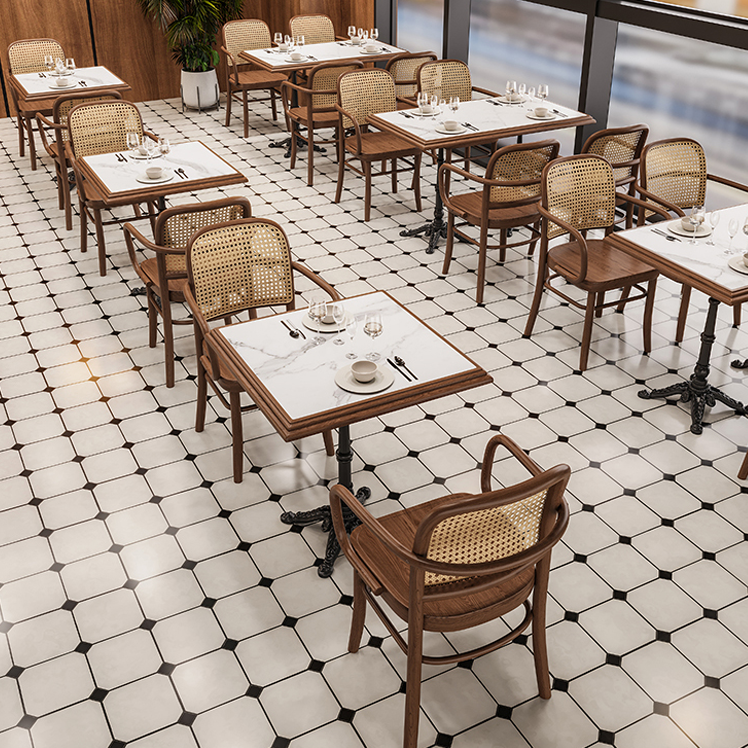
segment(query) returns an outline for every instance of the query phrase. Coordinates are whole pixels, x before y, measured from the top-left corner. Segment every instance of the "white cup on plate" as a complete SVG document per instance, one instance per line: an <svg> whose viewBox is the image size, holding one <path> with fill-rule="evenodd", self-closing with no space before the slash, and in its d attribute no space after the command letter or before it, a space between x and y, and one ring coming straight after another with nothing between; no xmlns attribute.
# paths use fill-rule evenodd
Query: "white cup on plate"
<svg viewBox="0 0 748 748"><path fill-rule="evenodd" d="M376 53L380 51L380 49L377 45L373 43L370 43L366 45L365 50L367 53Z"/></svg>
<svg viewBox="0 0 748 748"><path fill-rule="evenodd" d="M299 51L295 51L290 54L291 59L295 61L299 61L303 59L304 55L300 52Z"/></svg>
<svg viewBox="0 0 748 748"><path fill-rule="evenodd" d="M57 79L56 84L58 87L63 88L70 86L71 82L71 76L67 75L60 75Z"/></svg>
<svg viewBox="0 0 748 748"><path fill-rule="evenodd" d="M149 179L153 180L157 180L162 178L164 173L163 167L156 165L151 165L146 170L146 175Z"/></svg>
<svg viewBox="0 0 748 748"><path fill-rule="evenodd" d="M360 45L362 40L361 39L358 35L355 35L351 37L351 44L356 45Z"/></svg>
<svg viewBox="0 0 748 748"><path fill-rule="evenodd" d="M460 129L460 123L456 120L449 119L444 121L443 125L445 130L452 131L456 131Z"/></svg>
<svg viewBox="0 0 748 748"><path fill-rule="evenodd" d="M282 52L286 52L290 49L290 45L284 42L278 45L278 49Z"/></svg>
<svg viewBox="0 0 748 748"><path fill-rule="evenodd" d="M374 362L366 360L360 360L354 362L351 366L351 371L355 380L363 384L371 382L376 375L379 366Z"/></svg>
<svg viewBox="0 0 748 748"><path fill-rule="evenodd" d="M549 109L546 107L536 107L534 110L534 115L537 117L544 118L548 117L549 113Z"/></svg>

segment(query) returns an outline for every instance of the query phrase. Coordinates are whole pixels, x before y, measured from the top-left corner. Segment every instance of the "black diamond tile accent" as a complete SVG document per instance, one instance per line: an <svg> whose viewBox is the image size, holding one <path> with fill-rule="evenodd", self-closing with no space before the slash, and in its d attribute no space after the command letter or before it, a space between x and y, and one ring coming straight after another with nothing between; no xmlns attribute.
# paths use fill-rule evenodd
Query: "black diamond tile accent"
<svg viewBox="0 0 748 748"><path fill-rule="evenodd" d="M627 545L631 545L631 538L627 536L619 536L619 543Z"/></svg>
<svg viewBox="0 0 748 748"><path fill-rule="evenodd" d="M674 527L675 523L673 519L662 518L661 521L661 525L665 527Z"/></svg>
<svg viewBox="0 0 748 748"><path fill-rule="evenodd" d="M291 525L288 530L290 533L301 534L304 528L302 525Z"/></svg>
<svg viewBox="0 0 748 748"><path fill-rule="evenodd" d="M433 414L428 413L424 415L424 420L435 420L436 418L437 417Z"/></svg>
<svg viewBox="0 0 748 748"><path fill-rule="evenodd" d="M212 488L214 484L212 481L205 480L201 482L200 487L208 489Z"/></svg>
<svg viewBox="0 0 748 748"><path fill-rule="evenodd" d="M152 503L157 505L160 504L163 499L162 497L153 495L151 499L149 499L149 503Z"/></svg>
<svg viewBox="0 0 748 748"><path fill-rule="evenodd" d="M595 510L593 505L582 504L582 511L593 513L594 513Z"/></svg>
<svg viewBox="0 0 748 748"><path fill-rule="evenodd" d="M201 607L212 609L215 605L217 601L216 599L205 597L201 603Z"/></svg>
<svg viewBox="0 0 748 748"><path fill-rule="evenodd" d="M114 740L110 743L108 748L125 748L126 744L125 742L118 740Z"/></svg>
<svg viewBox="0 0 748 748"><path fill-rule="evenodd" d="M341 708L338 714L337 719L339 721L348 723L352 723L355 716L355 710L345 708Z"/></svg>
<svg viewBox="0 0 748 748"><path fill-rule="evenodd" d="M270 747L271 748L289 748L291 742L289 738L281 737L282 736L277 736Z"/></svg>
<svg viewBox="0 0 748 748"><path fill-rule="evenodd" d="M89 699L95 701L99 702L103 702L107 695L109 691L97 687L93 690L89 696Z"/></svg>
<svg viewBox="0 0 748 748"><path fill-rule="evenodd" d="M97 486L98 485L92 482L88 482L83 486L84 490L90 491L89 492L94 490Z"/></svg>
<svg viewBox="0 0 748 748"><path fill-rule="evenodd" d="M167 662L163 662L159 668L157 673L162 675L169 676L175 671L176 665Z"/></svg>
<svg viewBox="0 0 748 748"><path fill-rule="evenodd" d="M408 457L414 458L418 458L419 454L419 452L418 451L410 450L407 454Z"/></svg>
<svg viewBox="0 0 748 748"><path fill-rule="evenodd" d="M124 548L124 546L119 544L114 544L107 550L112 553L119 554Z"/></svg>
<svg viewBox="0 0 748 748"><path fill-rule="evenodd" d="M704 502L702 500L701 504L701 508L705 510L711 511L714 510L714 503Z"/></svg>
<svg viewBox="0 0 748 748"><path fill-rule="evenodd" d="M672 482L675 481L675 475L671 474L663 474L663 480Z"/></svg>
<svg viewBox="0 0 748 748"><path fill-rule="evenodd" d="M309 664L307 670L314 672L321 672L326 664L322 661L312 659Z"/></svg>
<svg viewBox="0 0 748 748"><path fill-rule="evenodd" d="M76 647L74 651L78 653L85 654L91 649L92 646L93 645L87 642L81 641Z"/></svg>
<svg viewBox="0 0 748 748"><path fill-rule="evenodd" d="M575 562L582 563L586 563L588 557L584 554L579 554L575 553L573 559Z"/></svg>
<svg viewBox="0 0 748 748"><path fill-rule="evenodd" d="M451 748L453 741L453 737L449 735L442 733L437 733L437 736L434 745L443 748Z"/></svg>
<svg viewBox="0 0 748 748"><path fill-rule="evenodd" d="M716 554L712 552L704 551L702 553L702 558L705 560L715 561L716 559Z"/></svg>
<svg viewBox="0 0 748 748"><path fill-rule="evenodd" d="M223 509L219 512L218 517L223 518L227 518L231 516L231 510Z"/></svg>
<svg viewBox="0 0 748 748"><path fill-rule="evenodd" d="M35 497L28 502L30 506L39 506L42 502L43 500Z"/></svg>
<svg viewBox="0 0 748 748"><path fill-rule="evenodd" d="M137 586L139 583L138 581L130 579L129 579L124 583L123 588L134 590Z"/></svg>
<svg viewBox="0 0 748 748"><path fill-rule="evenodd" d="M58 562L54 562L49 568L50 571L57 572L59 573L64 567L65 565Z"/></svg>
<svg viewBox="0 0 748 748"><path fill-rule="evenodd" d="M263 686L256 685L252 684L254 685L250 685L246 692L246 696L253 698L259 698L259 697L263 690Z"/></svg>
<svg viewBox="0 0 748 748"><path fill-rule="evenodd" d="M26 477L26 478L32 475L32 471L28 470L29 469L24 469L18 474L22 477Z"/></svg>
<svg viewBox="0 0 748 748"><path fill-rule="evenodd" d="M395 428L391 426L385 426L383 430L386 433L393 433L395 432Z"/></svg>
<svg viewBox="0 0 748 748"><path fill-rule="evenodd" d="M616 655L608 653L605 661L607 665L611 665L615 666L620 667L622 662L622 658L620 655Z"/></svg>
<svg viewBox="0 0 748 748"><path fill-rule="evenodd" d="M705 608L703 611L704 618L715 620L718 620L718 610L708 609Z"/></svg>
<svg viewBox="0 0 748 748"><path fill-rule="evenodd" d="M256 473L254 474L260 473L261 469L260 467L256 466L252 466L249 470L250 473Z"/></svg>
<svg viewBox="0 0 748 748"><path fill-rule="evenodd" d="M507 720L511 719L512 714L513 710L511 707L503 705L498 705L496 712L496 717Z"/></svg>
<svg viewBox="0 0 748 748"><path fill-rule="evenodd" d="M526 645L528 641L528 636L524 634L520 634L512 641L516 644L522 645Z"/></svg>
<svg viewBox="0 0 748 748"><path fill-rule="evenodd" d="M78 603L75 601L71 600L67 600L62 604L61 608L67 611L71 611L76 607Z"/></svg>
<svg viewBox="0 0 748 748"><path fill-rule="evenodd" d="M381 648L383 643L384 639L376 636L371 636L368 642L368 646L376 648Z"/></svg>
<svg viewBox="0 0 748 748"><path fill-rule="evenodd" d="M571 611L566 611L564 614L564 620L577 623L579 619L579 613Z"/></svg>
<svg viewBox="0 0 748 748"><path fill-rule="evenodd" d="M54 531L48 528L44 528L37 534L41 537L45 537L46 538L51 536L53 532Z"/></svg>
<svg viewBox="0 0 748 748"><path fill-rule="evenodd" d="M369 472L374 472L375 470L375 465L366 464L363 466L363 470Z"/></svg>
<svg viewBox="0 0 748 748"><path fill-rule="evenodd" d="M353 605L353 596L343 594L339 599L338 603L342 605L349 606Z"/></svg>
<svg viewBox="0 0 748 748"><path fill-rule="evenodd" d="M270 578L264 577L262 578L261 578L258 584L263 587L267 587L269 588L272 584L274 580Z"/></svg>
<svg viewBox="0 0 748 748"><path fill-rule="evenodd" d="M187 711L183 711L177 721L178 723L189 727L193 724L197 716L197 714Z"/></svg>
<svg viewBox="0 0 748 748"><path fill-rule="evenodd" d="M17 726L23 729L31 729L37 720L38 718L34 716L26 714L21 718L17 724Z"/></svg>
<svg viewBox="0 0 748 748"><path fill-rule="evenodd" d="M399 686L398 692L402 694L406 694L406 685L405 681L401 681L400 688Z"/></svg>
<svg viewBox="0 0 748 748"><path fill-rule="evenodd" d="M236 640L227 638L223 643L221 648L230 651L234 651L238 645L239 642Z"/></svg>
<svg viewBox="0 0 748 748"><path fill-rule="evenodd" d="M433 479L433 483L439 485L443 485L446 483L446 479L441 477L436 477Z"/></svg>
<svg viewBox="0 0 748 748"><path fill-rule="evenodd" d="M387 498L394 501L398 501L400 499L401 495L400 493L393 492L389 492Z"/></svg>
<svg viewBox="0 0 748 748"><path fill-rule="evenodd" d="M720 689L720 679L715 677L709 676L705 676L704 681L705 686L711 688L716 689Z"/></svg>
<svg viewBox="0 0 748 748"><path fill-rule="evenodd" d="M197 562L188 559L184 561L181 567L181 568L189 570L193 570L197 566Z"/></svg>
<svg viewBox="0 0 748 748"><path fill-rule="evenodd" d="M147 631L151 631L156 625L156 621L147 618L142 621L139 628Z"/></svg>
<svg viewBox="0 0 748 748"><path fill-rule="evenodd" d="M660 642L670 643L671 639L671 635L669 632L658 630L656 633L656 640Z"/></svg>
<svg viewBox="0 0 748 748"><path fill-rule="evenodd" d="M625 591L618 590L614 590L612 595L613 599L617 600L621 600L625 601L627 597L627 595Z"/></svg>
<svg viewBox="0 0 748 748"><path fill-rule="evenodd" d="M134 472L136 474L140 475L144 475L147 473L147 469L142 467L138 467Z"/></svg>
<svg viewBox="0 0 748 748"><path fill-rule="evenodd" d="M175 527L171 526L168 526L164 532L166 535L175 536L176 536L179 530Z"/></svg>
<svg viewBox="0 0 748 748"><path fill-rule="evenodd" d="M457 664L458 667L465 669L471 670L473 665L474 660L471 659L469 660L462 661Z"/></svg>
<svg viewBox="0 0 748 748"><path fill-rule="evenodd" d="M653 707L653 713L658 715L665 716L669 716L669 705L659 702L654 702Z"/></svg>
<svg viewBox="0 0 748 748"><path fill-rule="evenodd" d="M624 488L622 492L623 495L628 496L634 496L636 495L636 491L634 489Z"/></svg>
<svg viewBox="0 0 748 748"><path fill-rule="evenodd" d="M604 730L600 730L598 734L598 742L604 744L614 745L615 741L615 734L612 732Z"/></svg>
<svg viewBox="0 0 748 748"><path fill-rule="evenodd" d="M237 546L237 550L244 552L250 551L249 550L251 546L251 543L244 541L240 541Z"/></svg>
<svg viewBox="0 0 748 748"><path fill-rule="evenodd" d="M658 574L659 579L672 580L672 572L664 570L660 570Z"/></svg>
<svg viewBox="0 0 748 748"><path fill-rule="evenodd" d="M277 503L281 501L282 497L281 495L277 494L270 494L268 498L268 500L272 501Z"/></svg>
<svg viewBox="0 0 748 748"><path fill-rule="evenodd" d="M294 628L298 620L297 618L286 616L281 624L286 627Z"/></svg>
<svg viewBox="0 0 748 748"><path fill-rule="evenodd" d="M14 665L7 671L6 676L13 679L18 679L24 671L23 667L16 665Z"/></svg>
<svg viewBox="0 0 748 748"><path fill-rule="evenodd" d="M109 516L109 513L107 512L100 511L95 515L94 519L101 521L105 521Z"/></svg>
<svg viewBox="0 0 748 748"><path fill-rule="evenodd" d="M0 621L0 634L5 634L9 632L13 625L12 623L8 622Z"/></svg>

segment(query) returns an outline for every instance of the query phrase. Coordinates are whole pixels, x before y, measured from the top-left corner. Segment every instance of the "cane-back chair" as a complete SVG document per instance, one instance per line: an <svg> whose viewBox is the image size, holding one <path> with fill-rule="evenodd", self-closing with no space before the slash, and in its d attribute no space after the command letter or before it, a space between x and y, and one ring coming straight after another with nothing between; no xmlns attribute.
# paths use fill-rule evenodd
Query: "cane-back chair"
<svg viewBox="0 0 748 748"><path fill-rule="evenodd" d="M333 520L338 540L354 571L352 619L348 652L358 652L369 603L407 657L404 748L417 746L422 664L443 665L474 659L509 643L531 626L536 678L541 699L551 698L545 630L545 616L551 553L568 526L569 509L563 494L571 472L567 465L559 465L544 471L509 438L498 434L488 442L483 459L479 494L454 494L375 519L344 486L335 485L330 493ZM423 631L452 632L471 628L504 615L523 605L524 617L516 627L497 640L471 650L443 656L431 656L423 654ZM515 485L493 490L491 476L495 452L501 444L527 469L531 477ZM397 616L407 622L407 643L376 598L381 598ZM343 519L343 502L363 524L347 535Z"/></svg>
<svg viewBox="0 0 748 748"><path fill-rule="evenodd" d="M128 220L116 217L108 221L102 221L102 211L121 205L132 205L136 218L141 216L139 202L146 202L152 225L155 229L156 204L151 200L130 199L112 202L107 201L94 186L85 179L78 165L78 160L87 156L128 151L127 133L136 132L141 142L144 137L156 138L152 134L145 131L139 111L135 104L124 100L109 100L83 103L72 108L68 115L67 121L69 156L75 175L80 207L81 241L81 252L87 252L88 220L93 221L96 233L100 276L106 275L106 252L104 226Z"/></svg>
<svg viewBox="0 0 748 748"><path fill-rule="evenodd" d="M315 15L297 15L291 18L289 22L290 35L295 38L300 36L304 36L305 44L312 44L334 42L336 38L335 33L334 26L330 17L320 14Z"/></svg>
<svg viewBox="0 0 748 748"><path fill-rule="evenodd" d="M332 287L306 267L292 260L287 236L280 225L268 219L248 218L201 229L190 237L187 250L187 267L188 281L184 289L185 298L193 315L197 359L197 394L196 432L204 429L208 384L231 414L231 421L234 482L241 483L243 471L243 445L242 410L255 409L254 404L242 409L240 401L241 386L230 373L212 344L211 323L218 320L225 325L242 312L248 312L250 320L256 318L258 309L268 307L295 308L294 270L304 276L322 289L335 301L341 297ZM333 455L333 444L330 430L323 433L327 455ZM221 390L228 392L228 401Z"/></svg>
<svg viewBox="0 0 748 748"><path fill-rule="evenodd" d="M411 101L415 101L418 83L417 72L421 65L436 60L438 55L429 51L413 53L407 52L396 55L388 61L385 68L394 77L396 94L399 99L405 99Z"/></svg>
<svg viewBox="0 0 748 748"><path fill-rule="evenodd" d="M644 204L638 198L616 192L613 171L609 162L600 156L587 154L560 158L546 166L542 175L540 212L542 216L540 251L535 292L524 335L529 338L535 324L544 290L552 291L572 306L585 311L579 368L581 372L587 368L593 319L606 308L646 298L643 328L645 353L651 349L651 323L658 270L611 246L605 240L588 238L587 231L602 228L606 235L613 230L617 197L638 206ZM585 301L581 302L551 284L559 278L585 292ZM605 292L623 288L625 294L631 286L638 292L635 296L622 295L620 300L605 302ZM551 246L551 241L568 233L570 241ZM661 208L652 208L665 215Z"/></svg>
<svg viewBox="0 0 748 748"><path fill-rule="evenodd" d="M68 160L66 150L66 145L69 140L67 126L67 117L72 108L81 103L95 101L100 101L123 98L119 91L83 91L72 94L61 96L54 101L51 121L41 113L37 113L36 118L38 123L41 140L46 152L54 159L58 192L58 202L59 208L65 211L66 230L72 230L72 214L68 173ZM54 140L48 138L46 128L50 129L54 136Z"/></svg>
<svg viewBox="0 0 748 748"><path fill-rule="evenodd" d="M244 138L248 137L248 91L269 90L269 97L255 101L270 100L273 120L277 120L276 91L287 78L285 73L251 69L251 65L238 58L241 51L271 47L270 31L266 23L259 19L241 19L226 23L222 29L221 52L224 60L226 99L226 112L225 125L229 126L230 122L232 103L234 99L241 102L243 108Z"/></svg>
<svg viewBox="0 0 748 748"><path fill-rule="evenodd" d="M748 192L748 186L708 173L706 157L703 147L696 141L688 138L675 138L650 143L644 148L637 191L648 203L662 207L678 216L685 216L686 211L705 204L708 181L713 181L744 192ZM675 339L678 343L683 340L692 287L683 284ZM741 318L741 306L736 304L733 308L733 323L739 326ZM643 224L651 214L650 209L640 209L639 214L639 225Z"/></svg>
<svg viewBox="0 0 748 748"><path fill-rule="evenodd" d="M56 59L66 59L61 43L53 39L42 38L16 41L10 44L7 51L7 66L8 76L29 73L39 73L46 71L45 56L50 55ZM18 92L9 79L8 87L16 113L19 143L19 153L22 158L25 154L25 142L28 138L30 164L33 171L37 169L36 150L33 125L37 113L51 115L54 98L29 102L19 101Z"/></svg>
<svg viewBox="0 0 748 748"><path fill-rule="evenodd" d="M306 142L308 155L307 174L308 185L313 185L314 148L320 144L333 145L337 148L340 142L338 131L339 119L335 104L337 100L337 80L340 75L363 67L363 63L356 61L344 64L333 62L320 64L310 70L304 86L285 81L282 87L284 109L286 116L288 130L291 134L290 145L290 168L294 170L298 151L298 138ZM335 132L332 140L315 140L315 131L325 128L334 128ZM294 92L297 98L297 106L293 105Z"/></svg>
<svg viewBox="0 0 748 748"><path fill-rule="evenodd" d="M375 68L355 71L344 74L338 80L338 96L336 107L339 113L338 137L340 141L339 150L338 179L335 202L340 202L346 166L365 177L365 222L370 219L371 207L372 163L391 161L389 172L383 169L381 173L391 175L392 192L397 192L397 173L413 168L413 177L411 187L414 191L417 211L421 211L420 176L421 152L405 139L390 133L369 130L368 119L371 114L393 111L397 108L394 79L387 71ZM398 169L397 160L410 157L414 160L405 169ZM356 158L361 162L361 170L351 163ZM348 128L353 128L353 134L347 137L345 133Z"/></svg>
<svg viewBox="0 0 748 748"><path fill-rule="evenodd" d="M442 164L439 174L439 188L444 205L448 213L447 240L442 274L447 274L451 262L455 235L461 240L479 248L476 302L483 303L487 254L489 249L498 249L500 263L506 260L506 249L529 245L529 255L533 254L540 232L541 217L539 211L541 174L546 165L558 156L560 145L555 139L531 143L510 145L495 152L490 159L483 177L471 174L450 164ZM476 188L467 192L451 193L449 176L451 172L475 183ZM528 226L529 237L508 242L509 230ZM488 245L488 229L499 230L499 244ZM466 225L478 227L480 232L477 240L460 229ZM463 219L461 224L455 224L455 217Z"/></svg>
<svg viewBox="0 0 748 748"><path fill-rule="evenodd" d="M174 319L171 305L184 302L183 288L187 279L186 250L190 237L201 228L244 218L251 218L251 206L246 198L230 197L219 200L182 205L164 210L157 217L152 242L130 223L126 223L123 228L129 256L134 269L145 286L149 321L149 347L155 347L157 340L158 318L162 319L165 354L165 381L168 388L174 387L174 344L173 325L193 325L192 319Z"/></svg>

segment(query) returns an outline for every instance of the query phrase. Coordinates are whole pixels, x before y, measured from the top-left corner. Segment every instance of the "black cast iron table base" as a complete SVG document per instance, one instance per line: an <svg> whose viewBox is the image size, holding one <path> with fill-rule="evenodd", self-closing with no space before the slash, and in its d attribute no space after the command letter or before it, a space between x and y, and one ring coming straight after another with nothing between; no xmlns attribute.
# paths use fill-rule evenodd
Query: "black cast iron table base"
<svg viewBox="0 0 748 748"><path fill-rule="evenodd" d="M286 151L284 155L285 158L290 158L291 154L292 138L290 137L269 144L269 148L286 148ZM296 136L297 148L303 150L307 148L307 142L299 136ZM314 151L324 154L326 153L326 149L314 144Z"/></svg>
<svg viewBox="0 0 748 748"><path fill-rule="evenodd" d="M639 391L638 396L644 399L661 398L679 395L680 401L691 404L691 422L690 431L695 434L701 434L703 430L703 418L706 406L713 407L718 401L735 410L737 415L746 415L747 411L743 404L708 383L709 365L711 351L715 338L714 332L719 301L709 297L709 306L704 329L701 335L701 345L697 362L688 382L681 382L664 388Z"/></svg>
<svg viewBox="0 0 748 748"><path fill-rule="evenodd" d="M429 242L426 251L427 254L432 254L438 246L440 238L445 238L447 234L447 226L443 219L443 204L440 191L438 186L439 170L444 161L444 151L440 148L437 152L437 179L435 200L434 215L432 221L412 229L405 229L400 232L400 236L407 237L419 236L423 235L428 238Z"/></svg>

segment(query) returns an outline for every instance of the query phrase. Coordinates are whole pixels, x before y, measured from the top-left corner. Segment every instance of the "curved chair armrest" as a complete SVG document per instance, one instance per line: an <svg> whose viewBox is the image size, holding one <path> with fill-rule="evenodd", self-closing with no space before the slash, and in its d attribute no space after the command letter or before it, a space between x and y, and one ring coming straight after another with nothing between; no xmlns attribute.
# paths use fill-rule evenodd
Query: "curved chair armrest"
<svg viewBox="0 0 748 748"><path fill-rule="evenodd" d="M216 374L220 371L220 366L217 354L212 343L211 329L204 319L190 288L189 283L185 283L182 290L185 301L190 310L196 335L196 354L199 359L203 354L203 343L207 344L208 354L211 362L211 366Z"/></svg>
<svg viewBox="0 0 748 748"><path fill-rule="evenodd" d="M343 121L344 116L351 120L354 127L356 139L357 155L358 155L362 152L361 133L361 128L355 117L336 103L335 108L339 113L341 138L344 143L345 139Z"/></svg>
<svg viewBox="0 0 748 748"><path fill-rule="evenodd" d="M494 97L499 94L497 92L482 88L483 87L472 86L472 92L482 93L490 97Z"/></svg>
<svg viewBox="0 0 748 748"><path fill-rule="evenodd" d="M143 130L143 135L156 142L158 142L159 138L159 136L154 133L150 132L151 131Z"/></svg>
<svg viewBox="0 0 748 748"><path fill-rule="evenodd" d="M564 231L569 233L573 239L578 244L580 251L580 271L578 276L573 279L569 279L569 283L576 284L580 283L586 278L588 252L586 239L578 229L555 216L546 210L542 205L537 206L540 213L544 218L561 227Z"/></svg>
<svg viewBox="0 0 748 748"><path fill-rule="evenodd" d="M227 73L228 78L234 77L234 82L238 85L239 81L238 74L238 65L235 58L233 54L228 51L225 47L221 46L220 51L226 54L227 58L225 65ZM229 66L228 62L229 58L231 60L231 64Z"/></svg>
<svg viewBox="0 0 748 748"><path fill-rule="evenodd" d="M123 224L123 230L127 250L132 265L143 282L148 285L147 279L141 270L133 239L150 248L154 245L141 234L130 222Z"/></svg>
<svg viewBox="0 0 748 748"><path fill-rule="evenodd" d="M401 96L396 96L396 102L412 105L414 109L417 108L417 103L414 98ZM396 85L407 85L411 84L415 85L417 81L402 81L397 83Z"/></svg>
<svg viewBox="0 0 748 748"><path fill-rule="evenodd" d="M707 174L707 179L730 187L741 191L748 192L748 186L723 177L717 175Z"/></svg>
<svg viewBox="0 0 748 748"><path fill-rule="evenodd" d="M126 240L129 235L146 248L155 252L163 254L172 254L183 255L186 249L182 247L167 247L159 245L150 240L141 233L133 224L129 222L123 225Z"/></svg>
<svg viewBox="0 0 748 748"><path fill-rule="evenodd" d="M38 112L36 114L36 118L41 140L44 148L49 152L50 148L45 127L57 131L67 130L66 126L61 124L55 123L46 118L42 113Z"/></svg>
<svg viewBox="0 0 748 748"><path fill-rule="evenodd" d="M306 277L329 295L333 301L337 301L342 298L338 292L327 282L304 265L292 260L291 263L292 268Z"/></svg>
<svg viewBox="0 0 748 748"><path fill-rule="evenodd" d="M644 201L626 193L618 193L615 197L636 206L649 210L658 214L668 221L671 217L666 210L651 203Z"/></svg>
<svg viewBox="0 0 748 748"><path fill-rule="evenodd" d="M481 491L485 493L493 490L491 486L491 474L496 452L499 446L503 446L530 472L532 476L537 476L543 472L539 465L526 454L512 439L507 436L502 434L498 434L490 439L486 446L482 463L481 472Z"/></svg>
<svg viewBox="0 0 748 748"><path fill-rule="evenodd" d="M669 211L676 213L679 217L684 217L685 213L682 209L674 204L669 202L662 198L657 196L641 187L640 183L636 180L635 185L635 191L645 198L647 203L654 203ZM640 214L638 225L643 225L644 221L644 214L642 211ZM653 206L647 205L648 208Z"/></svg>

